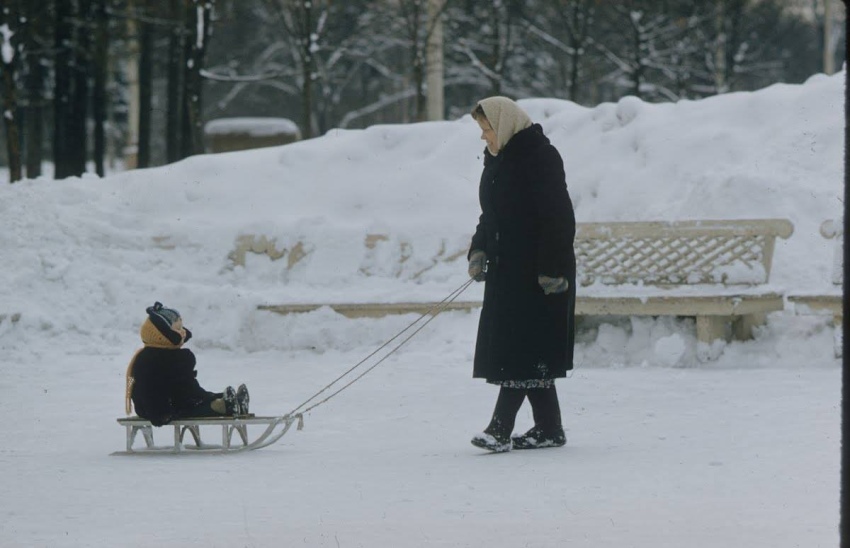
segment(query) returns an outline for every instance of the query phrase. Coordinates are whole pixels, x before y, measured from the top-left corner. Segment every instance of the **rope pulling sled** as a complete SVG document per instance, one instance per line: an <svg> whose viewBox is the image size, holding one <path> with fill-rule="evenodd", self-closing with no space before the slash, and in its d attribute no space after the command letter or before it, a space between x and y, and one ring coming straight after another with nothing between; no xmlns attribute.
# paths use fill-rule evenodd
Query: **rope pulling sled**
<svg viewBox="0 0 850 548"><path fill-rule="evenodd" d="M255 416L251 414L237 417L185 418L172 421L166 426L174 426L173 446L155 446L153 438L153 428L150 422L139 417L118 418L117 422L126 428L126 451L113 453L113 455L172 454L215 454L245 452L270 446L280 440L297 422L297 430L302 430L305 414L328 401L352 385L374 369L418 333L465 291L474 280L469 279L398 333L375 350L285 415L277 416ZM377 361L350 380L317 402L320 396L345 379L381 351L417 325L421 324ZM214 445L201 442L200 426L221 426L222 445ZM248 425L265 425L265 430L253 440L248 437ZM145 443L145 448L133 448L134 442L140 431ZM191 436L195 445L184 445L183 440L187 431ZM233 433L238 434L241 445L233 443Z"/></svg>

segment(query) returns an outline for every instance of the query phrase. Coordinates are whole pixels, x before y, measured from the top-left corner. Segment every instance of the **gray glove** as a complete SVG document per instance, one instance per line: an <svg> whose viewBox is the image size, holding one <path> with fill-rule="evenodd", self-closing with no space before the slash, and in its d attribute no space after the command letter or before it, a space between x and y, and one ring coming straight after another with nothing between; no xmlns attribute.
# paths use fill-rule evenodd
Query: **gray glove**
<svg viewBox="0 0 850 548"><path fill-rule="evenodd" d="M485 280L485 275L487 259L486 252L479 250L474 250L469 257L468 272L469 276L476 282L480 282Z"/></svg>
<svg viewBox="0 0 850 548"><path fill-rule="evenodd" d="M541 275L538 278L538 282L546 295L562 293L567 291L569 287L569 282L566 278L562 277L555 278Z"/></svg>

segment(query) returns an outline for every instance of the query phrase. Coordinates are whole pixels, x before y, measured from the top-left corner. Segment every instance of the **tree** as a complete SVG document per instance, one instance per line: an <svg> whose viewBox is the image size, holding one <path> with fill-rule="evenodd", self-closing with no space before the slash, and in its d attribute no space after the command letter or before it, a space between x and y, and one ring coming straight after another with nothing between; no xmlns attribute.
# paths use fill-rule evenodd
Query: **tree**
<svg viewBox="0 0 850 548"><path fill-rule="evenodd" d="M689 64L695 51L689 40L689 36L700 21L690 13L694 4L690 2L657 2L650 0L627 0L604 9L602 23L604 35L595 41L595 47L600 51L612 68L603 80L612 83L616 90L647 100L676 100L682 95L691 71Z"/></svg>
<svg viewBox="0 0 850 548"><path fill-rule="evenodd" d="M487 83L487 95L500 95L507 92L505 82L512 79L506 70L512 59L521 49L520 26L522 20L523 4L517 0L493 0L486 3L471 3L466 6L463 14L466 31L464 37L457 41L453 49L465 60L472 74Z"/></svg>
<svg viewBox="0 0 850 548"><path fill-rule="evenodd" d="M85 99L79 87L81 79L76 77L80 61L79 41L80 29L80 6L75 0L56 0L56 21L54 37L55 60L54 65L54 137L53 141L54 177L58 179L81 175L85 170L85 157L79 158L80 151L85 151L86 140L85 123L80 123L80 109L85 113Z"/></svg>
<svg viewBox="0 0 850 548"><path fill-rule="evenodd" d="M203 127L202 104L203 90L201 73L203 68L208 42L212 33L211 16L214 8L215 0L184 0L186 9L185 22L185 32L186 40L184 44L185 58L185 76L183 92L183 114L184 126L183 137L183 157L203 153Z"/></svg>
<svg viewBox="0 0 850 548"><path fill-rule="evenodd" d="M166 159L168 163L175 162L183 158L184 118L184 69L185 37L184 32L186 11L180 3L176 1L168 2L169 10L168 16L172 22L169 30L168 51L167 82L166 149Z"/></svg>
<svg viewBox="0 0 850 548"><path fill-rule="evenodd" d="M267 0L272 11L283 28L292 48L292 52L300 73L297 80L301 95L302 123L302 132L306 138L314 136L313 97L314 83L318 76L316 70L315 56L329 16L331 0Z"/></svg>
<svg viewBox="0 0 850 548"><path fill-rule="evenodd" d="M0 70L2 72L3 112L10 176L10 183L23 179L22 168L16 87L16 73L19 62L21 48L21 27L25 17L20 0L12 0L0 9Z"/></svg>
<svg viewBox="0 0 850 548"><path fill-rule="evenodd" d="M50 56L53 19L52 14L53 8L52 1L42 3L24 2L24 15L26 22L21 28L23 33L22 68L24 72L22 76L23 84L21 88L24 97L18 97L24 111L22 124L26 174L28 178L40 177L44 155L43 147L46 107L49 103L47 81Z"/></svg>

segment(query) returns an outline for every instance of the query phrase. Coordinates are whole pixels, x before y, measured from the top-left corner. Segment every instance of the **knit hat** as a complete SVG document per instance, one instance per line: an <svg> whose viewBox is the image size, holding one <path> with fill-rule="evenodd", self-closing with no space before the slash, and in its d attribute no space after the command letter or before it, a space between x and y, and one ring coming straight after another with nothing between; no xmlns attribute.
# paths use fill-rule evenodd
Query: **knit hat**
<svg viewBox="0 0 850 548"><path fill-rule="evenodd" d="M191 332L183 326L181 315L177 310L165 307L158 301L152 306L146 309L148 317L142 325L140 332L142 340L146 346L150 346L162 348L178 348L191 338Z"/></svg>
<svg viewBox="0 0 850 548"><path fill-rule="evenodd" d="M482 100L478 102L491 126L496 133L498 150L490 150L491 154L496 155L501 151L512 137L518 132L531 126L532 122L527 113L515 102L507 97L499 96L494 96Z"/></svg>

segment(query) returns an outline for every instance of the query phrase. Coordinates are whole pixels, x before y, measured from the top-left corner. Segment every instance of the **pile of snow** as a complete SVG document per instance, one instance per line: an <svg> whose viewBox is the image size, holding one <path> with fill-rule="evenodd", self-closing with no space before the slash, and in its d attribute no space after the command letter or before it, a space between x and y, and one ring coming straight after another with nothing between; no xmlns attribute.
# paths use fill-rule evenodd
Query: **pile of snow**
<svg viewBox="0 0 850 548"><path fill-rule="evenodd" d="M296 123L286 118L266 117L233 117L216 119L206 123L204 127L204 132L206 136L219 135L242 134L256 137L260 136L283 135L301 135Z"/></svg>
<svg viewBox="0 0 850 548"><path fill-rule="evenodd" d="M476 124L468 116L456 121L376 126L361 130L333 130L321 137L281 147L195 157L164 167L120 173L101 179L91 176L55 181L44 178L0 187L0 314L21 314L18 322L0 322L0 344L4 349L24 348L45 337L88 348L106 341L133 341L145 307L157 299L181 310L197 334L197 345L242 350L310 348L351 344L350 333L365 329L325 311L287 319L255 310L260 303L350 302L440 300L466 280L465 253L479 213L477 194L483 147ZM668 104L648 104L632 97L590 109L552 98L521 101L562 153L578 221L788 218L795 224L794 236L778 241L770 282L788 291L816 291L830 284L833 245L817 232L822 221L840 216L842 188L842 75L813 77L803 85L775 85L763 90ZM683 322L649 321L655 338L635 340L643 357L627 351L605 358L609 345L592 343L622 329L617 338L636 336L644 322L636 320L625 326L607 325L582 339L590 363L684 363L693 334ZM263 240L258 252L239 250L240 238ZM482 286L475 284L462 298L479 299ZM331 326L342 334L322 338L315 334Z"/></svg>

